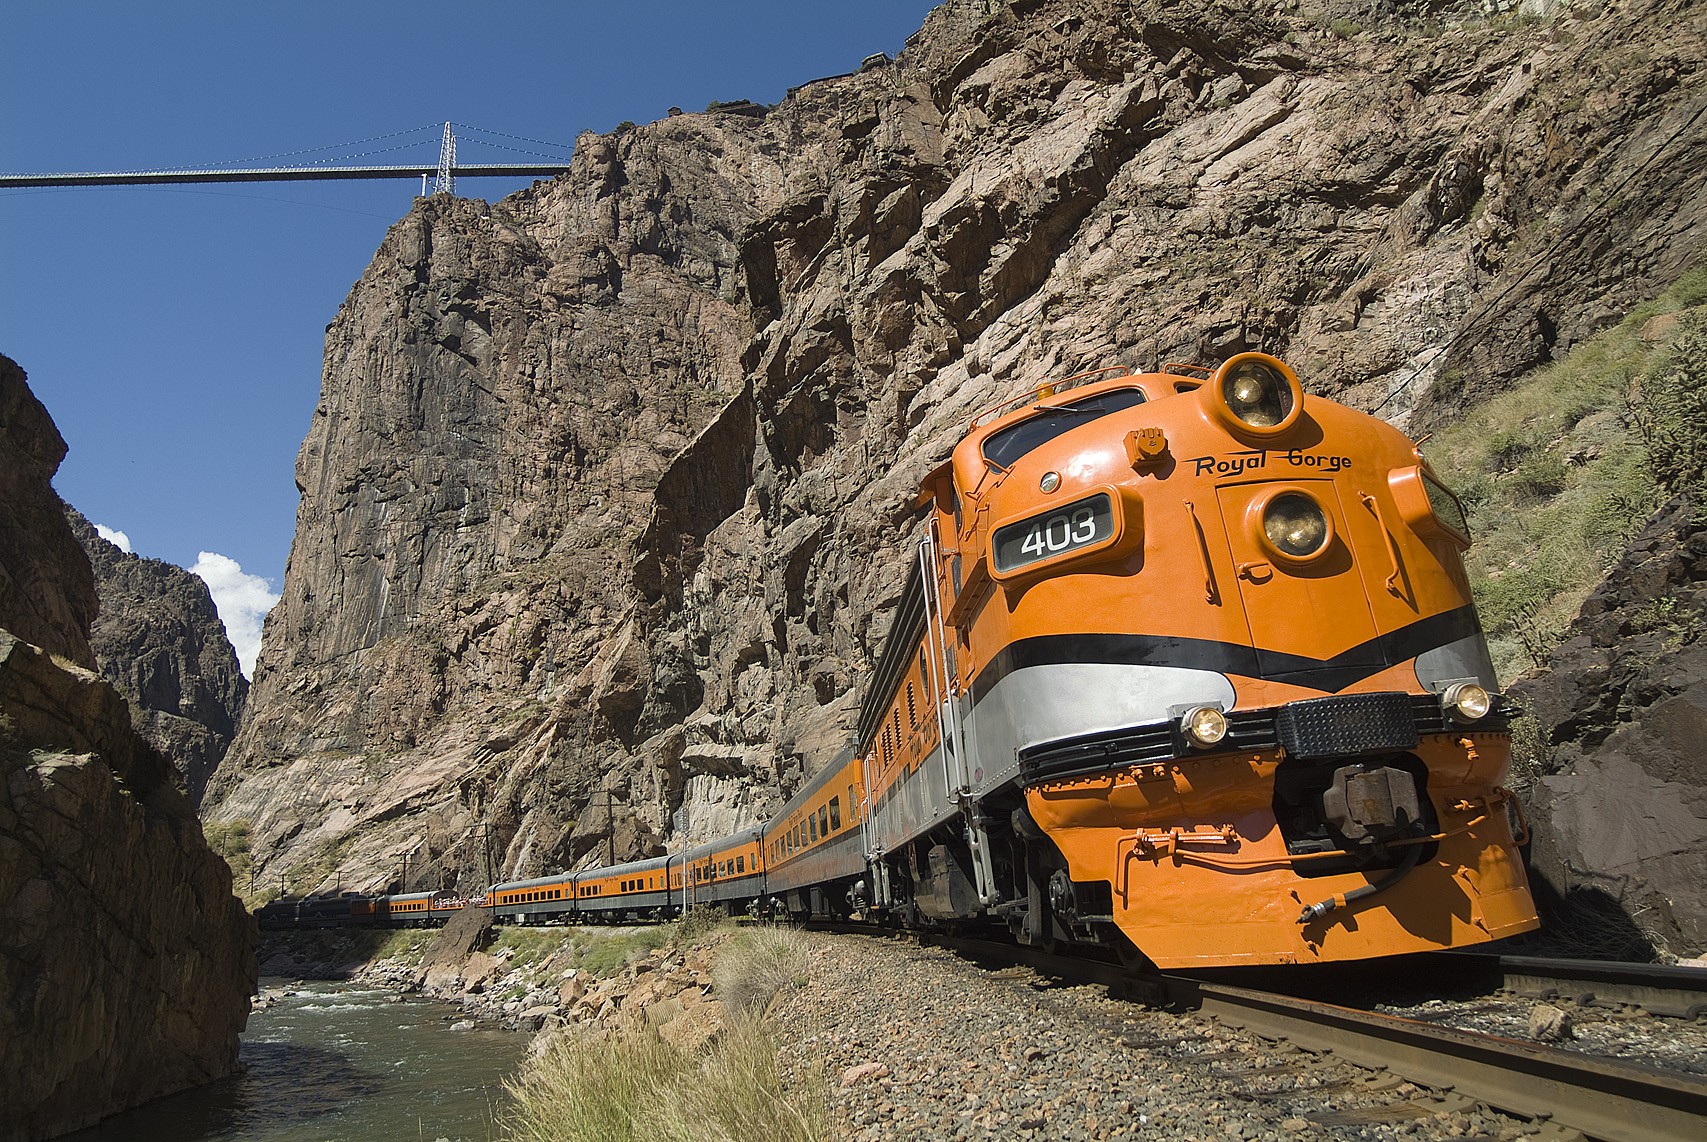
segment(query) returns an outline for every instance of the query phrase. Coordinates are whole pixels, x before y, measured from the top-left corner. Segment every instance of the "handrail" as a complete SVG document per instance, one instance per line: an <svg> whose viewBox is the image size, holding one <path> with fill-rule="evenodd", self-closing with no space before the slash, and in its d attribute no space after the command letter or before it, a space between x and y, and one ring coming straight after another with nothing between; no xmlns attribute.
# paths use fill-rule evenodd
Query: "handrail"
<svg viewBox="0 0 1707 1142"><path fill-rule="evenodd" d="M1028 390L1024 394L999 401L974 414L968 426L968 431L977 427L988 417L998 416L1025 403L1046 399L1070 387L1080 387L1074 382L1085 383L1086 379L1110 372L1119 372L1125 375L1131 375L1131 371L1126 365L1111 365L1075 374L1058 381L1046 381Z"/></svg>
<svg viewBox="0 0 1707 1142"><path fill-rule="evenodd" d="M1208 546L1206 533L1196 514L1194 504L1189 501L1183 501L1191 519L1198 541L1199 549L1205 572L1205 601L1213 605L1219 605L1220 601L1218 588L1215 578L1211 556Z"/></svg>
<svg viewBox="0 0 1707 1142"><path fill-rule="evenodd" d="M1404 595L1397 586L1402 574L1400 558L1396 543L1381 513L1376 498L1361 491L1357 493L1361 502L1372 515L1383 537L1392 569L1385 582L1386 589L1400 599L1404 601Z"/></svg>

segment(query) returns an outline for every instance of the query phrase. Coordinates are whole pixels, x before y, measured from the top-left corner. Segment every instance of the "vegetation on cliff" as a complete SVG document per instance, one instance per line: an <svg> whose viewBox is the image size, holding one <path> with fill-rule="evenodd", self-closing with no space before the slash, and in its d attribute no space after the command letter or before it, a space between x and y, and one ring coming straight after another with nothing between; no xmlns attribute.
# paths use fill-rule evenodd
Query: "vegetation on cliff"
<svg viewBox="0 0 1707 1142"><path fill-rule="evenodd" d="M1458 418L1423 444L1426 456L1465 502L1475 541L1466 561L1500 676L1505 682L1546 664L1585 600L1666 498L1702 484L1707 448L1707 271L1696 271L1607 330Z"/></svg>

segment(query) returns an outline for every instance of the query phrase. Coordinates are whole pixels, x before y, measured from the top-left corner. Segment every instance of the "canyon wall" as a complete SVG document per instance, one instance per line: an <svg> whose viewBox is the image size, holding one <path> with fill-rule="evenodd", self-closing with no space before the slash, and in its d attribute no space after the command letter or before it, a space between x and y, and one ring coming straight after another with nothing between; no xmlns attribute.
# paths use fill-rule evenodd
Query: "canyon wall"
<svg viewBox="0 0 1707 1142"><path fill-rule="evenodd" d="M918 538L912 495L979 407L1045 379L1108 364L1212 363L1248 347L1284 354L1310 389L1371 409L1420 433L1601 326L1700 262L1707 229L1704 13L1681 0L1554 6L1490 17L1464 5L1280 5L950 0L899 54L796 89L776 108L732 104L580 140L570 173L499 202L425 198L392 230L328 330L321 398L297 464L302 503L281 602L269 619L247 717L207 796L216 818L253 822L257 857L291 889L458 885L646 853L756 820L842 744Z"/></svg>
<svg viewBox="0 0 1707 1142"><path fill-rule="evenodd" d="M0 1075L0 1141L52 1137L149 1099L232 1073L256 975L254 925L232 893L230 870L205 844L193 810L176 783L171 761L133 731L128 704L95 670L88 627L97 607L94 577L49 483L66 450L62 438L14 363L0 356L0 614L0 996Z"/></svg>
<svg viewBox="0 0 1707 1142"><path fill-rule="evenodd" d="M65 516L93 571L99 606L89 640L99 671L129 704L134 728L154 747L172 759L182 775L192 803L199 801L203 787L232 740L249 688L207 587L200 578L172 564L131 554L102 538L81 514L68 507Z"/></svg>

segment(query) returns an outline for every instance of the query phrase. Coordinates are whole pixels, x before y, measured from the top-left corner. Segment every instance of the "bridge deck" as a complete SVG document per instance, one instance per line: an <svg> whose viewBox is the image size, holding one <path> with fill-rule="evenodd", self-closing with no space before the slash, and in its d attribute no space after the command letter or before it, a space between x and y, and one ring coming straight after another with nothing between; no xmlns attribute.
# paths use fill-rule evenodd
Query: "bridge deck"
<svg viewBox="0 0 1707 1142"><path fill-rule="evenodd" d="M435 177L439 168L435 165L414 165L354 167L341 166L102 172L0 174L0 188L155 185L165 184L306 181ZM501 177L553 177L570 169L567 163L549 164L482 164L460 165L453 168L454 178Z"/></svg>

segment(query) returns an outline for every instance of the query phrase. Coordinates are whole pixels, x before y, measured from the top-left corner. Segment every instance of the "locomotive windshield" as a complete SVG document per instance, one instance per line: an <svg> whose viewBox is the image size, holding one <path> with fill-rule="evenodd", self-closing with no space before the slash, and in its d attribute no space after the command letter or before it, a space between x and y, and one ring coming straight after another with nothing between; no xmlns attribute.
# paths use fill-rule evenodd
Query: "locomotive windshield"
<svg viewBox="0 0 1707 1142"><path fill-rule="evenodd" d="M1005 470L1027 453L1069 431L1091 421L1144 402L1144 392L1135 388L1124 388L1099 393L1060 406L1039 406L1034 416L994 433L983 442L982 451L986 462Z"/></svg>

